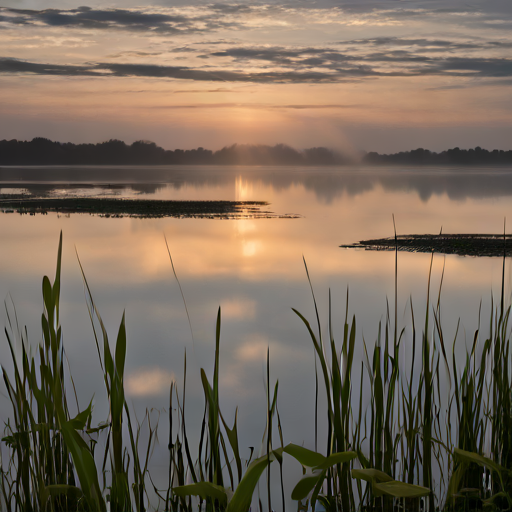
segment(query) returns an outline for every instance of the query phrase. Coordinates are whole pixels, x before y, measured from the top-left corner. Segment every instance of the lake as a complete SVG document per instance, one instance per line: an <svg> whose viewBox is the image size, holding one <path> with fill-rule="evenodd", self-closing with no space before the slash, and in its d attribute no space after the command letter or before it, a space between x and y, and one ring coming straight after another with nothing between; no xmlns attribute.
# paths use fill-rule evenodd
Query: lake
<svg viewBox="0 0 512 512"><path fill-rule="evenodd" d="M271 385L279 380L278 403L285 441L314 448L315 363L312 343L294 308L316 325L313 302L303 260L307 263L323 326L327 330L331 290L333 331L341 340L345 315L347 288L349 293L348 313L357 318L356 369L364 358L363 339L369 347L375 343L380 321L385 321L388 300L392 319L394 312L395 252L343 249L338 246L366 239L393 236L393 214L398 233L502 233L504 218L512 225L512 169L437 169L190 167L140 167L0 168L0 194L23 190L53 195L90 195L154 199L267 201L269 210L279 215L296 214L298 218L241 219L113 218L75 214L22 215L0 213L0 297L14 303L20 325L26 325L33 348L41 339L40 316L42 311L41 278L54 275L59 234L63 231L63 249L61 322L67 356L82 408L94 397L96 423L108 419L108 409L77 254L113 343L125 310L128 340L125 386L128 398L140 420L148 407L156 415L168 407L170 382L175 379L181 394L183 387L183 359L187 353L187 417L190 439L197 444L204 405L199 371L202 367L212 379L217 309L221 308L220 404L225 417L231 423L237 406L242 457L249 457L249 446L260 448L266 420L266 356L269 348ZM435 255L432 270L432 288L435 302L444 266L441 300L445 333L453 337L460 317L459 348L472 342L481 304L483 325L487 325L492 293L499 301L503 259ZM418 327L425 310L430 254L398 253L398 326L404 329L403 358L407 357L412 302ZM164 411L160 418L160 448L155 451L151 466L166 479L168 422ZM301 473L297 463L288 462L287 495ZM167 253L166 237L190 317L191 332L184 303ZM1 362L9 367L7 343L0 344ZM509 298L512 280L509 265L505 271L506 293ZM3 390L0 401L3 418L8 410L8 401ZM320 410L323 415L323 390L320 386ZM358 398L357 379L352 393ZM320 423L320 441L326 438Z"/></svg>

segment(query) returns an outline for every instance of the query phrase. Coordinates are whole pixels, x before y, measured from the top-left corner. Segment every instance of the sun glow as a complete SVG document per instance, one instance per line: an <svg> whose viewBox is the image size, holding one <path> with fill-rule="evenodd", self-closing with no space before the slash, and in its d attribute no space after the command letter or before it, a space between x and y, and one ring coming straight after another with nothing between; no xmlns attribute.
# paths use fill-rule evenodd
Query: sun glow
<svg viewBox="0 0 512 512"><path fill-rule="evenodd" d="M237 176L235 180L235 196L237 201L243 201L248 200L248 198L252 196L253 190L253 184L248 181L249 180L244 180L242 176Z"/></svg>

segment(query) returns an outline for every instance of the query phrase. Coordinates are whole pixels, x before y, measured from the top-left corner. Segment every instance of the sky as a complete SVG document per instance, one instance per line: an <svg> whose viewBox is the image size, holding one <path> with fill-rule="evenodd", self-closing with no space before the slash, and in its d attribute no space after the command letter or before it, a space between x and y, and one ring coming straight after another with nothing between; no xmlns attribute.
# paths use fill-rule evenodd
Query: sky
<svg viewBox="0 0 512 512"><path fill-rule="evenodd" d="M226 3L127 0L116 2L92 0L83 5L69 0L0 0L0 139L28 140L40 136L63 142L99 142L111 139L153 141L167 149L204 147L215 150L235 143L270 144L285 143L300 149L322 145L348 154L363 151L395 152L422 147L436 151L458 146L462 148L512 149L512 3L508 0L462 1L412 0L346 1L242 1Z"/></svg>

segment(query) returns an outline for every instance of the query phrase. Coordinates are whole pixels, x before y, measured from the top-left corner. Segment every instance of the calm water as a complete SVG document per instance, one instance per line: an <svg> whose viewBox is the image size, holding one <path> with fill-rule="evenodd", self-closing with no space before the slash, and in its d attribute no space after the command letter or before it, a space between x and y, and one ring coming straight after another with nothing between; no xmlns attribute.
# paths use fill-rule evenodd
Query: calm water
<svg viewBox="0 0 512 512"><path fill-rule="evenodd" d="M202 367L212 376L217 308L222 310L221 368L221 409L231 419L238 404L240 443L248 457L250 446L260 447L266 418L265 359L269 347L272 384L279 378L279 405L285 441L314 447L314 351L305 329L291 308L296 308L313 322L314 310L302 258L307 261L324 326L328 318L328 292L331 288L335 332L341 334L348 286L350 312L358 318L358 358L363 358L363 337L367 344L375 343L379 321L385 319L387 297L393 305L394 253L341 249L339 245L393 234L392 213L399 234L425 233L483 233L501 233L505 216L512 224L512 170L411 169L407 170L256 168L4 168L0 169L0 193L23 189L41 193L179 199L268 200L271 212L300 214L299 219L212 220L206 219L109 219L85 215L21 216L17 214L0 214L0 297L14 302L20 323L27 326L32 346L40 340L41 276L54 274L59 231L63 230L62 319L65 347L82 407L95 395L95 422L107 420L107 407L77 257L78 252L94 296L111 336L114 340L121 317L126 310L128 341L126 384L128 396L140 418L146 408L165 409L171 380L176 379L181 392L185 349L188 362L187 394L189 435L195 444L204 407L198 371ZM443 266L445 270L442 299L444 328L453 335L459 316L463 327L461 336L471 342L481 300L484 319L492 293L499 296L502 265L500 258L434 257L433 288L437 291ZM409 300L411 296L417 317L424 311L430 255L399 253L398 296L400 326L410 325ZM165 476L167 420L161 416L161 448L154 453L153 466ZM183 303L168 257L163 235L168 241L190 314L193 339ZM301 471L290 461L289 478L293 483ZM6 343L0 345L1 364L8 360ZM0 410L7 411L7 400L2 390ZM511 273L506 269L508 293Z"/></svg>

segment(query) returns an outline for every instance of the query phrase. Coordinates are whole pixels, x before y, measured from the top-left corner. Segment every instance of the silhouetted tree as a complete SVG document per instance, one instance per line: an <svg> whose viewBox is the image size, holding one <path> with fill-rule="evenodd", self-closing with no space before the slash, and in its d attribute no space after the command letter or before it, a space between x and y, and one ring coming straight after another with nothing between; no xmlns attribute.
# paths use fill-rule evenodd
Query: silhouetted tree
<svg viewBox="0 0 512 512"><path fill-rule="evenodd" d="M201 147L190 150L166 150L149 141L137 141L130 145L122 141L114 139L95 144L79 144L54 142L46 138L38 137L30 141L4 140L0 141L0 165L162 165L183 164L206 165L212 164L223 165L341 165L354 163L351 160L324 147L316 147L299 151L284 144L278 144L274 146L260 145L233 145L214 152ZM497 150L489 151L478 146L474 149L462 150L458 147L437 153L421 148L410 151L392 154L366 153L362 158L362 163L368 165L408 165L415 166L430 165L487 166L512 165L512 151Z"/></svg>

